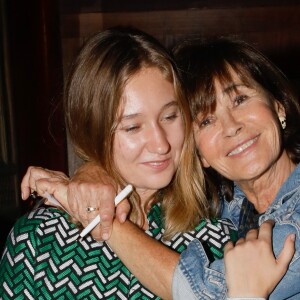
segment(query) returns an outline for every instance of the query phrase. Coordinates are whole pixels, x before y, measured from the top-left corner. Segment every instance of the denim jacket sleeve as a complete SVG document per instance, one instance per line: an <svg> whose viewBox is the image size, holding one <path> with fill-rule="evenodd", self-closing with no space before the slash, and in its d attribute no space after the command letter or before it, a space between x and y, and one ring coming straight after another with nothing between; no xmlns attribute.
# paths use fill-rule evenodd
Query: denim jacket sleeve
<svg viewBox="0 0 300 300"><path fill-rule="evenodd" d="M260 224L267 219L271 219L275 220L275 225L273 231L273 246L274 254L278 256L288 234L295 233L296 237L295 246L296 250L287 272L271 294L268 300L281 300L286 299L293 300L300 299L300 200L300 163L282 187L271 205L267 211L260 219ZM182 254L178 265L177 265L173 279L173 295L174 299L216 299L221 300L226 299L226 294L227 290L225 281L223 260L217 260L210 264L206 256L204 249L199 241L194 240ZM237 227L239 218L243 194L235 190L235 200L224 204L222 217L229 218Z"/></svg>
<svg viewBox="0 0 300 300"><path fill-rule="evenodd" d="M180 261L176 268L173 279L172 290L174 300L183 300L190 299L188 300L198 299L209 300L207 299L219 300L226 299L227 290L225 281L223 260L217 260L213 263L210 264L202 244L197 240L193 240L185 251L181 255Z"/></svg>
<svg viewBox="0 0 300 300"><path fill-rule="evenodd" d="M221 300L226 299L227 290L225 280L224 263L223 259L217 260L212 263L209 263L202 244L197 240L193 240L189 245L187 249L181 255L180 261L176 268L173 279L172 291L174 300L196 299L211 300ZM300 247L299 224L297 223L293 226L290 221L286 223L276 224L273 233L273 244L274 252L276 256L280 253L284 242L288 234L292 233L296 233L296 252L287 272L270 296L269 300L288 299L300 299L300 287L299 283L300 277L300 264L299 251Z"/></svg>

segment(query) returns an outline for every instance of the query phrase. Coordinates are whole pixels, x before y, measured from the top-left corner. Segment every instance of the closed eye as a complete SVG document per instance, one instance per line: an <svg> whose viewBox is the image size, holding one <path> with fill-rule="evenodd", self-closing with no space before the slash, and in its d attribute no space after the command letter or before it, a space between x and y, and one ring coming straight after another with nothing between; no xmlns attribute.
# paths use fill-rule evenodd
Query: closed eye
<svg viewBox="0 0 300 300"><path fill-rule="evenodd" d="M127 126L120 129L124 130L125 132L132 133L138 131L140 128L140 126L136 125L129 125L131 126Z"/></svg>
<svg viewBox="0 0 300 300"><path fill-rule="evenodd" d="M162 117L162 121L172 121L178 118L179 116L180 115L176 112L173 113L165 115Z"/></svg>

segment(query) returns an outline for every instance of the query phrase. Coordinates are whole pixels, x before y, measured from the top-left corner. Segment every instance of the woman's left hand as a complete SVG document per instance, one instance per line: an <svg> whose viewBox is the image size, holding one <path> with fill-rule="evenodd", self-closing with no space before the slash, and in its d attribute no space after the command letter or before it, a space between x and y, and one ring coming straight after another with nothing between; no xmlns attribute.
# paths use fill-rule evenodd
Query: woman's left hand
<svg viewBox="0 0 300 300"><path fill-rule="evenodd" d="M55 197L62 205L66 204L68 209L67 196L67 190L69 183L69 177L62 172L49 170L41 167L30 166L27 171L23 178L21 183L21 187L22 199L25 200L30 196L31 192L35 191L41 196L45 197L45 192L47 192Z"/></svg>
<svg viewBox="0 0 300 300"><path fill-rule="evenodd" d="M254 229L249 231L245 238L239 239L234 246L232 242L226 244L224 252L226 279L229 297L258 297L267 298L287 271L290 262L295 252L295 234L290 235L286 238L283 249L277 259L274 256L272 248L272 233L273 221L266 221L261 226L259 230Z"/></svg>

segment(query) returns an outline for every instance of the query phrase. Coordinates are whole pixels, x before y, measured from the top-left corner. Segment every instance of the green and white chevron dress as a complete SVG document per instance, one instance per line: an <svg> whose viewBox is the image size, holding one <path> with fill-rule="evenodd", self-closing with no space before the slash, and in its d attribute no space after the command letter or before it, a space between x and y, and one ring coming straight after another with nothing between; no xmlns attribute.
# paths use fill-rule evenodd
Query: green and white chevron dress
<svg viewBox="0 0 300 300"><path fill-rule="evenodd" d="M54 208L40 208L22 217L17 221L9 235L0 264L0 299L126 299L160 299L141 285L109 247L106 243L97 243L90 235L79 241L79 231L74 224L69 222L67 214ZM179 252L183 251L191 240L197 238L203 241L214 258L222 257L222 249L225 243L231 236L234 240L236 236L233 225L226 220L203 220L195 230L191 232L177 235L170 241L165 244ZM156 203L148 213L149 227L148 234L158 240L162 239L163 232L160 205Z"/></svg>

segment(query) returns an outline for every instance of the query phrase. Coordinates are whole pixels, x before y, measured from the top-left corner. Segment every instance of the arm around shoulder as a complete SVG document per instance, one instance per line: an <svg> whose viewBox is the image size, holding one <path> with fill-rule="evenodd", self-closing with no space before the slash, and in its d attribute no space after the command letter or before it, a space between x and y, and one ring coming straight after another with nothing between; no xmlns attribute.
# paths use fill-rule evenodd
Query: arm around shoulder
<svg viewBox="0 0 300 300"><path fill-rule="evenodd" d="M163 299L172 299L171 292L172 277L179 258L179 254L163 245L161 242L157 241L149 236L143 231L129 221L127 221L121 225L116 219L113 225L113 229L111 237L108 242L110 246L127 267L139 280L144 286Z"/></svg>

